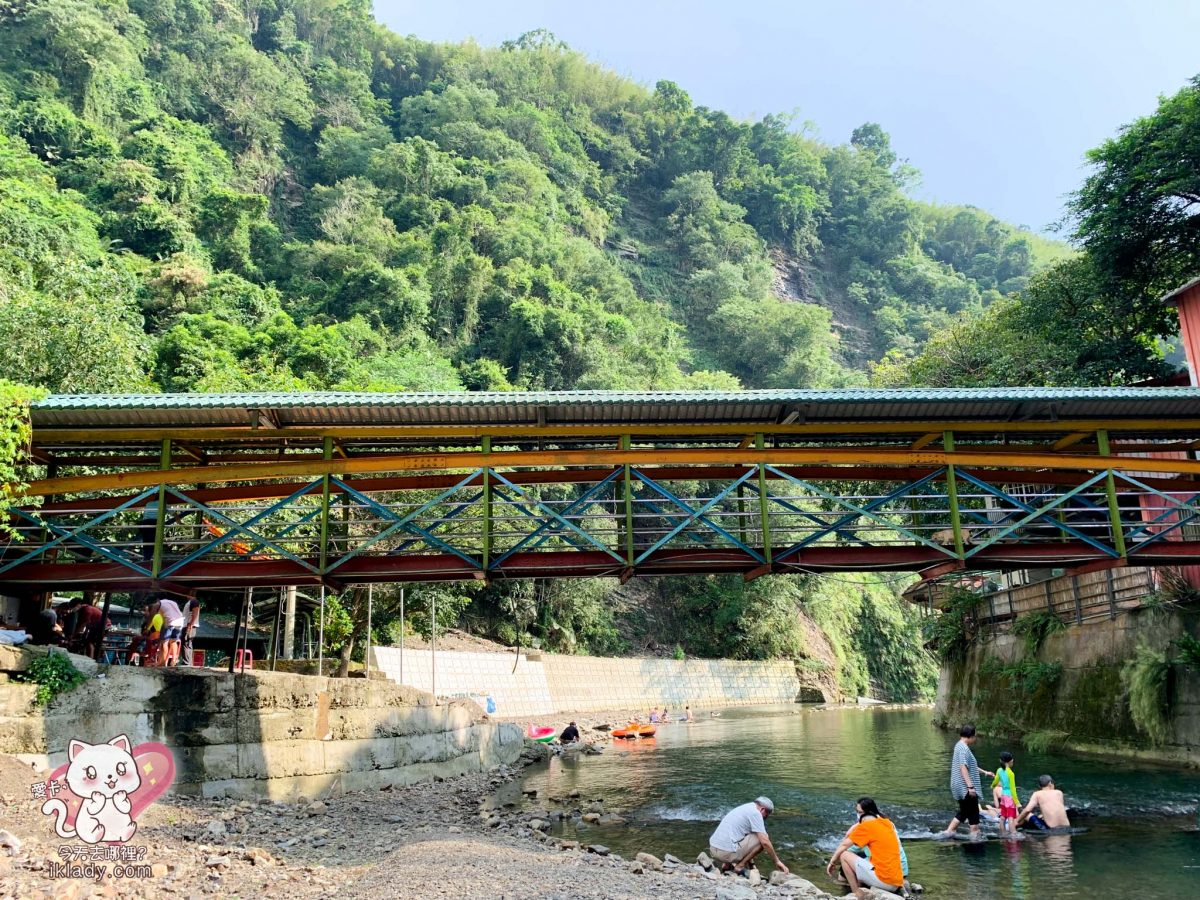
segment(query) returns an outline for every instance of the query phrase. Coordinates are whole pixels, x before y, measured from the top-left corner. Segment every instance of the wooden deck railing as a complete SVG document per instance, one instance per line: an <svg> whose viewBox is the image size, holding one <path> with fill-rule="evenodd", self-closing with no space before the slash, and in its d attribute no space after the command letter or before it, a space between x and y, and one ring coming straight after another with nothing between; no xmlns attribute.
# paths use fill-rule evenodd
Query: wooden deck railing
<svg viewBox="0 0 1200 900"><path fill-rule="evenodd" d="M1139 607L1145 597L1156 589L1153 569L1140 567L1129 567L1054 578L1000 590L986 596L979 610L979 625L987 631L1006 631L1016 617L1040 610L1050 611L1065 622L1080 624L1086 621L1104 618L1115 618L1119 612Z"/></svg>

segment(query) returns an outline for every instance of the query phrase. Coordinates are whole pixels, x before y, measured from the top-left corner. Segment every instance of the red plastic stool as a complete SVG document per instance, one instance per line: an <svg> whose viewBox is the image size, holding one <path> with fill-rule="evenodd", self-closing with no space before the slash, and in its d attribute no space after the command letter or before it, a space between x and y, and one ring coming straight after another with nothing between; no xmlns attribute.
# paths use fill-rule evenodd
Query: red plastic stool
<svg viewBox="0 0 1200 900"><path fill-rule="evenodd" d="M253 652L247 649L237 649L235 656L235 669L239 670L244 668L249 669L253 669Z"/></svg>

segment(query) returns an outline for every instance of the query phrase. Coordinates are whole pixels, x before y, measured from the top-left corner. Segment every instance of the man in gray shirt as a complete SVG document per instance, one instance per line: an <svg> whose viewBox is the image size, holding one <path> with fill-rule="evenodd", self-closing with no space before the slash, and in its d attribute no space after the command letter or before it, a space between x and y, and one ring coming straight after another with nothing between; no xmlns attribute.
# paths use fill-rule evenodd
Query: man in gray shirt
<svg viewBox="0 0 1200 900"><path fill-rule="evenodd" d="M947 828L939 837L948 839L954 835L961 821L969 823L972 840L980 838L980 796L982 792L980 777L981 773L993 778L994 773L979 768L971 747L977 739L975 726L966 723L960 730L960 739L953 751L950 775L950 790L959 807Z"/></svg>
<svg viewBox="0 0 1200 900"><path fill-rule="evenodd" d="M769 798L762 796L753 801L737 807L725 815L710 838L709 855L720 863L723 871L731 868L741 875L761 851L767 850L774 860L776 867L786 875L790 870L779 858L766 831L764 820L773 810L773 803Z"/></svg>

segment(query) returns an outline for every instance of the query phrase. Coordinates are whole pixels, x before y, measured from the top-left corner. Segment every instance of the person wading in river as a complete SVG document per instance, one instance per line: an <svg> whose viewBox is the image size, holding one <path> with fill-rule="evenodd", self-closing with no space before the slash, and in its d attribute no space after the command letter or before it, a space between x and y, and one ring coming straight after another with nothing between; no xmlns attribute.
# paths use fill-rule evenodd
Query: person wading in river
<svg viewBox="0 0 1200 900"><path fill-rule="evenodd" d="M785 874L789 873L788 867L780 860L766 831L764 819L773 811L773 803L768 797L760 796L755 801L738 806L725 815L710 838L709 856L721 863L722 872L732 868L737 874L743 874L756 856L765 849L773 858L777 868Z"/></svg>
<svg viewBox="0 0 1200 900"><path fill-rule="evenodd" d="M1046 830L1054 828L1070 828L1071 826L1065 805L1063 792L1055 787L1052 776L1042 774L1039 778L1039 790L1033 793L1017 820L1018 826L1027 821L1039 830ZM1033 813L1037 809L1041 815Z"/></svg>
<svg viewBox="0 0 1200 900"><path fill-rule="evenodd" d="M979 768L970 746L976 742L976 730L973 725L967 724L960 729L960 740L954 748L951 764L950 781L951 792L958 805L956 814L939 838L948 839L954 835L962 820L969 824L972 839L980 839L980 795L982 791L980 780L981 774L994 778L995 773Z"/></svg>

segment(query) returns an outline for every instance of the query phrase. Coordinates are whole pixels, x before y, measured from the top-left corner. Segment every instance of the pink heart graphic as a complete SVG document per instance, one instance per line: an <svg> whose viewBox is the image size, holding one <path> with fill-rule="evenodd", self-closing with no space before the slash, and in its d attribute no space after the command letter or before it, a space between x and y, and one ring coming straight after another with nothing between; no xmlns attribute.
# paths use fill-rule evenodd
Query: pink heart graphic
<svg viewBox="0 0 1200 900"><path fill-rule="evenodd" d="M165 745L155 742L147 742L134 747L132 754L138 767L141 783L138 789L129 796L131 807L129 815L135 822L145 809L166 791L173 781L175 774L175 766L172 753ZM82 802L66 785L65 776L70 764L65 763L52 772L46 782L47 788L45 796L49 798L56 796L65 801L67 809L66 822L73 830L77 813ZM49 784L57 780L62 787L57 794L52 793ZM111 844L116 844L121 842L105 842Z"/></svg>

